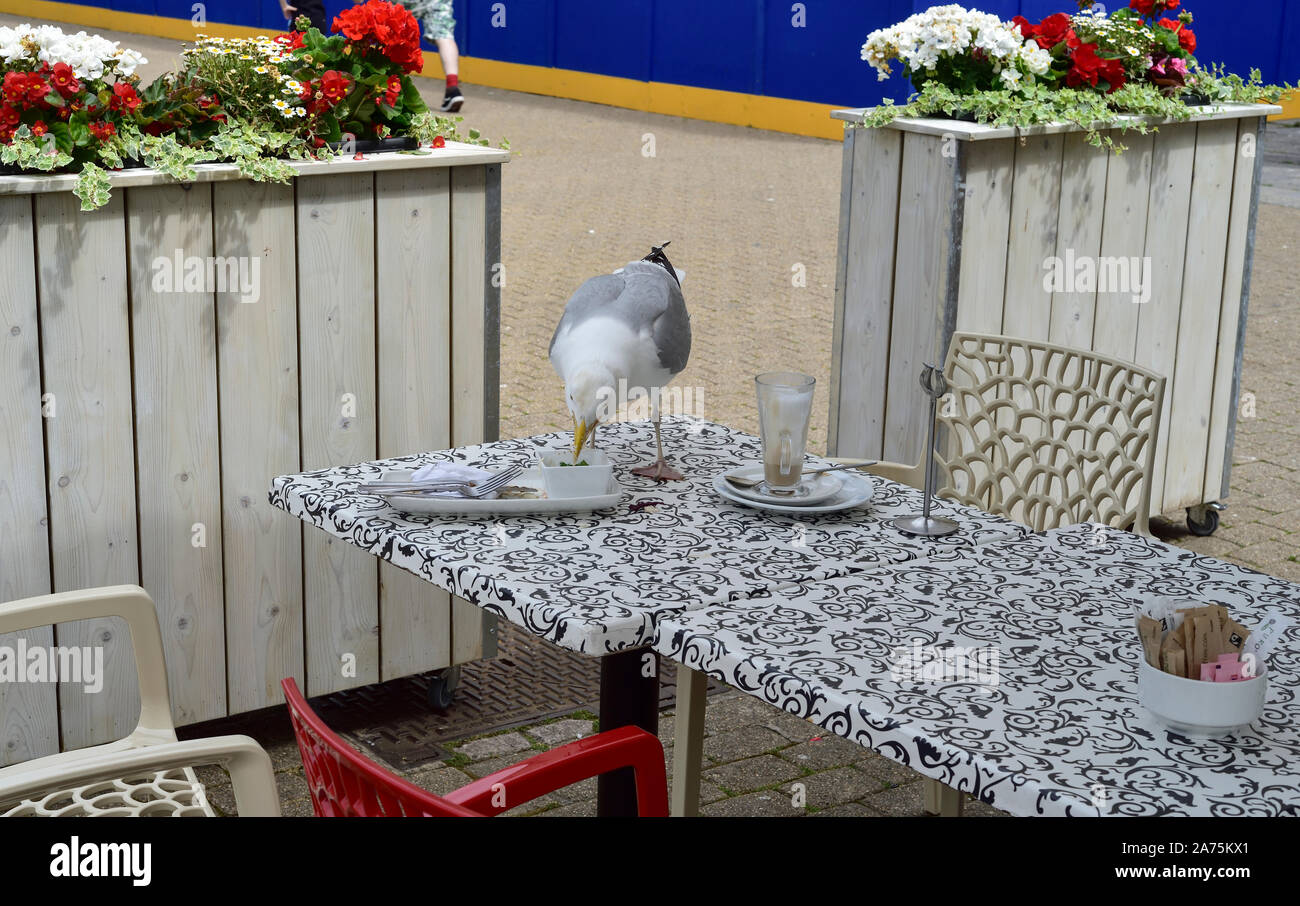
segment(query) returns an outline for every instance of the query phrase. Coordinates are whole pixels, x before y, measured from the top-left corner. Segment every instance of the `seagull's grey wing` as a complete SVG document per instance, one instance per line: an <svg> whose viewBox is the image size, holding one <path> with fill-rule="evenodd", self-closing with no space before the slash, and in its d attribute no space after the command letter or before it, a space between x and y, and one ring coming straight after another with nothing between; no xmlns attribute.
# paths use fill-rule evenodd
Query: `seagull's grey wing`
<svg viewBox="0 0 1300 906"><path fill-rule="evenodd" d="M636 332L649 331L654 340L661 364L673 375L683 370L688 360L691 344L689 317L681 291L676 281L658 266L642 271L633 271L629 264L627 276L627 286L614 307Z"/></svg>
<svg viewBox="0 0 1300 906"><path fill-rule="evenodd" d="M610 304L619 298L626 286L623 276L612 274L605 274L588 279L575 291L566 304L565 309L548 348L548 356L553 352L557 338L566 333L573 327L595 314L615 314L609 308Z"/></svg>
<svg viewBox="0 0 1300 906"><path fill-rule="evenodd" d="M667 306L660 316L654 322L653 333L661 362L674 376L684 370L688 360L692 341L689 315L680 289L676 281L664 281L668 284L669 294Z"/></svg>

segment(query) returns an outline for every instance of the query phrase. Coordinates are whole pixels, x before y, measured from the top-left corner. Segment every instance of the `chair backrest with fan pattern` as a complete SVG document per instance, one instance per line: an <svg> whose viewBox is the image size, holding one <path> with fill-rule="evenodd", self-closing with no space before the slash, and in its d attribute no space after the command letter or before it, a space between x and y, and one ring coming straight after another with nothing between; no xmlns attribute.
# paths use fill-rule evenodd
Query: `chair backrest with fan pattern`
<svg viewBox="0 0 1300 906"><path fill-rule="evenodd" d="M1012 337L958 332L953 337L945 367L951 397L941 401L937 450L942 496L1020 521L1038 531L1087 520L1148 533L1151 480L1166 378L1132 364L1086 351Z"/></svg>

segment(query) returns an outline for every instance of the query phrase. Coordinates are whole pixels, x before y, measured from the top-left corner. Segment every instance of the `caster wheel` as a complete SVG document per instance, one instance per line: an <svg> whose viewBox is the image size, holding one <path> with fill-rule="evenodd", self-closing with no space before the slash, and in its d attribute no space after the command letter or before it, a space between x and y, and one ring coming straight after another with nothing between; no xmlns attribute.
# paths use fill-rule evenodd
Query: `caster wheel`
<svg viewBox="0 0 1300 906"><path fill-rule="evenodd" d="M441 713L449 709L453 702L455 690L459 683L460 673L458 666L443 671L438 675L430 679L427 688L427 698L429 706L434 710Z"/></svg>
<svg viewBox="0 0 1300 906"><path fill-rule="evenodd" d="M1220 519L1218 510L1210 506L1187 507L1187 526L1192 535L1204 537L1212 535L1218 528Z"/></svg>

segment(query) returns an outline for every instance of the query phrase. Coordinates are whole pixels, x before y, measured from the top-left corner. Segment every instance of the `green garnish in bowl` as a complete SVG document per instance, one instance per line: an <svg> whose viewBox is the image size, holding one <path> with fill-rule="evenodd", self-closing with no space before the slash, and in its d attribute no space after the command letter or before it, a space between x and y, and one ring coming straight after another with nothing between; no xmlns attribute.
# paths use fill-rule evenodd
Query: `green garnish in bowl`
<svg viewBox="0 0 1300 906"><path fill-rule="evenodd" d="M589 466L589 463L584 460L574 463L570 463L561 461L558 465L562 467L575 466Z"/></svg>

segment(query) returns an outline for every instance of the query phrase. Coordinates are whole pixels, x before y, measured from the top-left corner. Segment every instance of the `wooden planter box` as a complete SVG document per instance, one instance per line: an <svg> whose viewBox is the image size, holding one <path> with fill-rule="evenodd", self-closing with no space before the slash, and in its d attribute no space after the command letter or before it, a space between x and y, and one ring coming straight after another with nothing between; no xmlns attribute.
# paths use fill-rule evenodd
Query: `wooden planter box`
<svg viewBox="0 0 1300 906"><path fill-rule="evenodd" d="M457 664L493 651L483 612L271 508L266 496L275 475L496 439L498 380L500 166L507 153L451 143L437 153L302 163L291 186L250 182L229 165L202 165L195 183L180 185L148 169L115 174L112 202L94 213L81 213L68 176L0 177L0 565L0 600L128 582L144 585L159 607L175 721L184 725L279 703L281 677L296 676L310 696ZM127 735L139 709L130 642L123 623L115 619L26 632L28 645L100 646L105 649L105 688L91 695L75 684L0 684L0 765ZM214 257L241 260L257 291L215 278L196 285L159 275Z"/></svg>
<svg viewBox="0 0 1300 906"><path fill-rule="evenodd" d="M1236 419L1260 165L1256 151L1267 117L1281 108L1263 105L1229 105L1187 122L1161 124L1156 133L1112 133L1129 149L1119 155L1087 145L1082 132L1063 125L1020 130L947 120L900 120L883 129L848 128L844 142L829 436L830 455L866 457L913 463L921 459L928 402L917 384L923 362L942 362L954 329L1012 335L1094 350L1148 367L1168 377L1152 494L1152 515L1226 498ZM1076 280L1045 288L1046 264L1056 257L1066 266L1088 257L1108 269L1107 285ZM1119 258L1148 258L1149 301L1134 303L1132 290L1113 291ZM849 122L861 121L862 109L832 114Z"/></svg>

